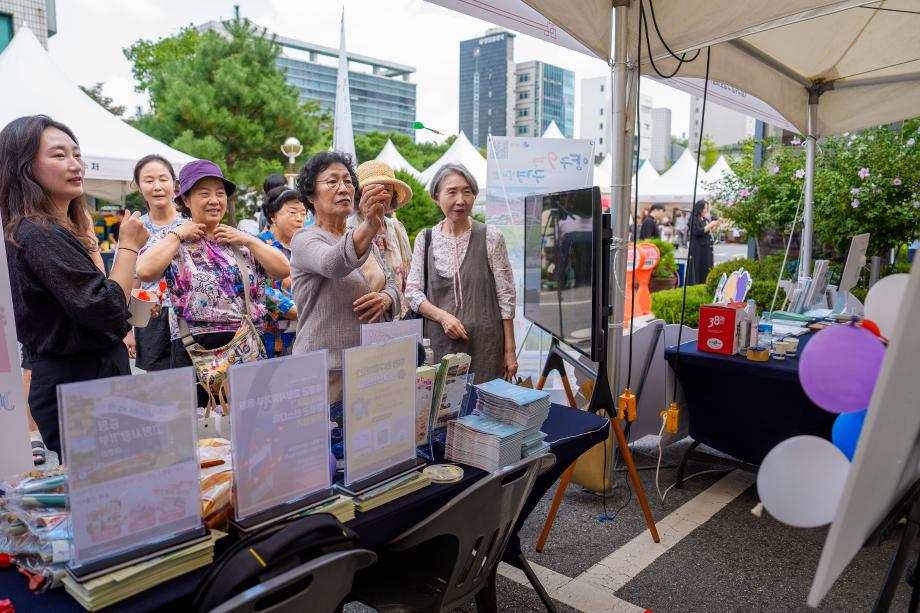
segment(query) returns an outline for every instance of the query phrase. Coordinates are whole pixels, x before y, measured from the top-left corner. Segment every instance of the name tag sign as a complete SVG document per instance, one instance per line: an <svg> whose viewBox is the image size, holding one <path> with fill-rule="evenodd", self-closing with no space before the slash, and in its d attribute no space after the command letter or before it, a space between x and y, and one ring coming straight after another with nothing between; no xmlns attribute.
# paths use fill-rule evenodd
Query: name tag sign
<svg viewBox="0 0 920 613"><path fill-rule="evenodd" d="M67 468L69 501L73 536L70 571L77 577L88 578L99 570L136 562L205 534L200 515L199 490L199 472L195 415L196 397L193 369L192 367L62 385L58 389L64 462Z"/></svg>
<svg viewBox="0 0 920 613"><path fill-rule="evenodd" d="M380 343L412 335L416 337L417 343L421 345L423 338L423 323L422 319L411 319L392 322L386 322L362 325L360 329L362 346Z"/></svg>
<svg viewBox="0 0 920 613"><path fill-rule="evenodd" d="M416 371L417 340L414 335L382 343L343 350L345 472L343 484L353 492L415 467L416 461L415 431Z"/></svg>
<svg viewBox="0 0 920 613"><path fill-rule="evenodd" d="M234 472L234 503L236 524L245 529L253 529L266 523L292 514L331 495L330 439L326 350L306 354L236 365L229 370L231 435Z"/></svg>

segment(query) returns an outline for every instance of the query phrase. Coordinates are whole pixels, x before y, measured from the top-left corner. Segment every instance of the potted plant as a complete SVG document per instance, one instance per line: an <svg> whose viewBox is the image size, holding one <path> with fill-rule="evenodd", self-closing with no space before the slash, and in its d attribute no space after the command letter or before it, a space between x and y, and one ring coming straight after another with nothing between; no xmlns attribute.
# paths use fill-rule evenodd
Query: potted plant
<svg viewBox="0 0 920 613"><path fill-rule="evenodd" d="M642 243L647 243L655 245L659 249L660 258L658 263L652 273L649 285L650 292L655 292L674 288L678 286L679 280L674 252L674 247L671 243L658 239L647 239L639 241Z"/></svg>

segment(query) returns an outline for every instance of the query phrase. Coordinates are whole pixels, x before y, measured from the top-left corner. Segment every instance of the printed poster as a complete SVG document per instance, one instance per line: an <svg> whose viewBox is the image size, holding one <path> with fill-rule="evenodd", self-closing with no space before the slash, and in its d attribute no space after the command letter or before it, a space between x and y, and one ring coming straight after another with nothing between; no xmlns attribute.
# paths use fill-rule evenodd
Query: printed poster
<svg viewBox="0 0 920 613"><path fill-rule="evenodd" d="M235 518L239 521L288 502L294 501L331 486L329 416L326 350L237 365L228 371L231 403L230 417L234 474L234 498Z"/></svg>
<svg viewBox="0 0 920 613"><path fill-rule="evenodd" d="M415 335L382 343L343 350L345 473L346 486L374 475L415 457L415 418L417 345Z"/></svg>
<svg viewBox="0 0 920 613"><path fill-rule="evenodd" d="M97 561L166 539L201 526L199 495L199 470L197 453L195 376L191 367L62 385L58 389L64 462L67 467L73 536L72 559L77 565Z"/></svg>
<svg viewBox="0 0 920 613"><path fill-rule="evenodd" d="M362 325L360 329L361 335L361 346L384 342L407 336L415 336L418 344L421 344L423 339L423 319L413 319Z"/></svg>

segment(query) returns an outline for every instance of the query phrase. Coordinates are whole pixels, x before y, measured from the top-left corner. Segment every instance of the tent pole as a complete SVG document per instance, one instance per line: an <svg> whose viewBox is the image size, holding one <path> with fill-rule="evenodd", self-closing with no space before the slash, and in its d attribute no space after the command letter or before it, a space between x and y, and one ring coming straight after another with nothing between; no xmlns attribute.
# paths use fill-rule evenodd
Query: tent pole
<svg viewBox="0 0 920 613"><path fill-rule="evenodd" d="M805 179L804 218L804 225L801 237L799 264L799 276L810 276L811 270L813 243L814 203L815 164L816 151L818 101L820 94L820 90L810 92L807 113L806 158Z"/></svg>
<svg viewBox="0 0 920 613"><path fill-rule="evenodd" d="M621 390L620 369L625 301L625 283L630 201L627 171L632 150L631 128L628 124L628 91L629 85L627 59L627 28L629 0L614 0L614 29L612 79L612 136L611 140L612 170L611 200L612 264L611 269L613 277L610 281L612 300L612 306L609 327L607 353L607 372L610 389L619 394Z"/></svg>

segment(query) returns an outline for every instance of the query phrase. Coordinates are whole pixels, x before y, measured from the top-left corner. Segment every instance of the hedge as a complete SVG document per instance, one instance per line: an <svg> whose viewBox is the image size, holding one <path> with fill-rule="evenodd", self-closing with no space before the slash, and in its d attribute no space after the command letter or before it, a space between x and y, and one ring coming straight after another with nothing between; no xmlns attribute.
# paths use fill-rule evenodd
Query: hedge
<svg viewBox="0 0 920 613"><path fill-rule="evenodd" d="M680 323L681 306L683 297L683 287L651 293L652 310L656 318L664 319L666 323ZM699 319L699 306L712 302L713 294L705 284L687 286L686 305L684 324L694 328L698 327Z"/></svg>

